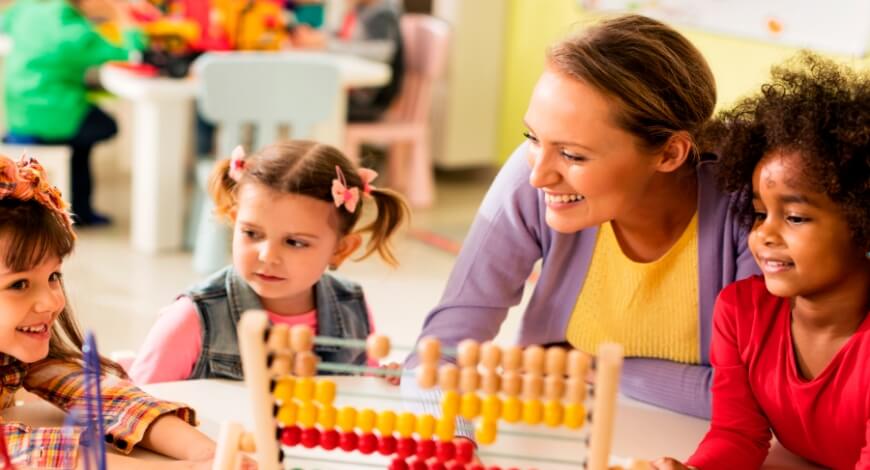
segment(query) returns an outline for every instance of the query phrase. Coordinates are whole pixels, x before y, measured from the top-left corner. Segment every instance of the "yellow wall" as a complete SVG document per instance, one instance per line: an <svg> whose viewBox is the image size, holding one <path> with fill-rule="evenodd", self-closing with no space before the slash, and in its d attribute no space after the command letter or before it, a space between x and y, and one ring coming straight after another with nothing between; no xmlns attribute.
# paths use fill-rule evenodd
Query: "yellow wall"
<svg viewBox="0 0 870 470"><path fill-rule="evenodd" d="M531 91L543 67L545 51L548 45L598 19L596 15L583 11L576 0L505 0L510 2L508 14L505 41L505 76L499 137L499 154L504 160L522 140L523 125L522 120ZM742 96L752 93L767 79L771 65L777 64L796 53L799 49L762 42L747 40L701 32L684 28L677 28L699 48L709 62L717 81L719 107L726 106ZM853 60L846 57L836 57L854 66L865 68L870 66L870 57L859 60Z"/></svg>

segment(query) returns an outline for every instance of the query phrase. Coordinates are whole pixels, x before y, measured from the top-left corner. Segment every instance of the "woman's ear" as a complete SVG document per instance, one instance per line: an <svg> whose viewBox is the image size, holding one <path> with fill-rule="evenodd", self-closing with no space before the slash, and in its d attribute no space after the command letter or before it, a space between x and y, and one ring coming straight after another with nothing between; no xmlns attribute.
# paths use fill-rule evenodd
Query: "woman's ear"
<svg viewBox="0 0 870 470"><path fill-rule="evenodd" d="M658 157L658 161L655 170L666 173L672 172L682 167L685 162L692 157L693 151L693 141L690 135L684 131L680 131L673 134L664 145Z"/></svg>
<svg viewBox="0 0 870 470"><path fill-rule="evenodd" d="M330 269L336 269L362 245L362 238L359 234L353 233L343 236L338 242L335 250L330 258L329 265Z"/></svg>

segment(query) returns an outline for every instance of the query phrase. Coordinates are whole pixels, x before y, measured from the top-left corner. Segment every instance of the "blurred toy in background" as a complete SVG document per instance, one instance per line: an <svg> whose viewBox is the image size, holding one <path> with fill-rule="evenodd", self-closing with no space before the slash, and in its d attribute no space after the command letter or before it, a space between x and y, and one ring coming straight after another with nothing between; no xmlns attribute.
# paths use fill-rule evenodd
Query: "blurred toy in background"
<svg viewBox="0 0 870 470"><path fill-rule="evenodd" d="M285 5L285 9L293 16L289 24L295 25L298 24L303 24L313 28L319 28L323 26L325 14L325 9L323 0L286 0Z"/></svg>

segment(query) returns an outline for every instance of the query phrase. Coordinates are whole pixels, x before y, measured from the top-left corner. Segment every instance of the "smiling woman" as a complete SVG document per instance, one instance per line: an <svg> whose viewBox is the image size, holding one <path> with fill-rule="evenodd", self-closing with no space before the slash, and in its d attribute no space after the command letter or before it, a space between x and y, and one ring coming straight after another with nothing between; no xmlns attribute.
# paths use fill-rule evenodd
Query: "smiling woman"
<svg viewBox="0 0 870 470"><path fill-rule="evenodd" d="M745 243L746 232L731 216L732 197L717 190L714 181L717 163L696 144L696 137L713 112L716 97L714 79L705 60L689 41L668 26L646 17L631 15L605 21L551 47L545 69L533 92L525 117L527 143L516 150L488 192L464 245L441 302L427 317L420 337L435 336L450 346L468 337L480 341L494 338L510 307L520 302L527 277L536 263L542 260L542 272L524 315L518 341L522 345L564 342L591 354L603 340L623 343L627 355L621 390L635 398L696 416L709 416L711 372L708 355L713 304L722 286L758 271Z"/></svg>

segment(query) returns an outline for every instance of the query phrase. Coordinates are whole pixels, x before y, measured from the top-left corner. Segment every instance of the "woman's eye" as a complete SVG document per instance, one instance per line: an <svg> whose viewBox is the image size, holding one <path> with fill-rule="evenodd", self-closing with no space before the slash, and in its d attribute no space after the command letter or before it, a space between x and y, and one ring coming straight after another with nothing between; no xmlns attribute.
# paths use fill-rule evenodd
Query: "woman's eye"
<svg viewBox="0 0 870 470"><path fill-rule="evenodd" d="M588 160L585 156L579 155L564 151L563 152L562 150L561 155L568 160L574 162L583 162Z"/></svg>
<svg viewBox="0 0 870 470"><path fill-rule="evenodd" d="M528 140L531 142L536 143L538 142L537 138L530 133L531 132L525 131L527 132L523 132L523 136Z"/></svg>

